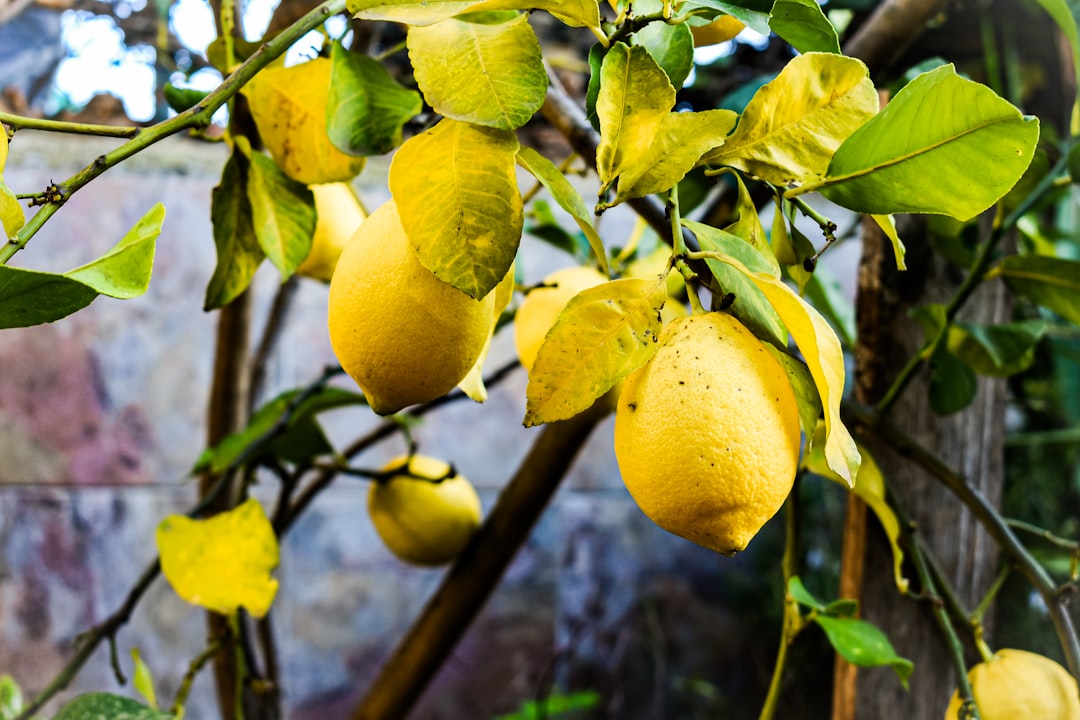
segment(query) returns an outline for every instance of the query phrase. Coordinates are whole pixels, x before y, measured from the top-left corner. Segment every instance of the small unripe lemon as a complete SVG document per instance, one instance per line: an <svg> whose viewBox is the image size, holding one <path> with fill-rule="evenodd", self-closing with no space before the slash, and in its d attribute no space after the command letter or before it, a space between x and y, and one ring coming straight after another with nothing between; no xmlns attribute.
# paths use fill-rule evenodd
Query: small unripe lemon
<svg viewBox="0 0 1080 720"><path fill-rule="evenodd" d="M434 566L447 563L459 555L481 523L481 504L475 489L465 477L456 473L448 463L431 457L415 455L398 457L384 467L382 473L392 477L372 483L368 494L368 508L374 527L387 547L400 559L414 564Z"/></svg>
<svg viewBox="0 0 1080 720"><path fill-rule="evenodd" d="M1022 650L1002 649L997 652L991 660L975 665L967 674L982 720L1080 720L1080 695L1077 683L1065 668L1047 657ZM958 692L954 692L945 714L945 720L958 720L961 702Z"/></svg>
<svg viewBox="0 0 1080 720"><path fill-rule="evenodd" d="M555 271L544 278L540 286L528 292L516 313L514 323L514 339L520 362L527 371L531 369L537 354L548 332L555 323L566 304L581 291L607 282L607 277L592 267L574 266Z"/></svg>
<svg viewBox="0 0 1080 720"><path fill-rule="evenodd" d="M311 186L317 217L317 222L312 241L312 247L307 257L296 269L297 274L324 282L329 282L345 244L349 240L366 217L362 207L350 187L344 183L332 183Z"/></svg>
<svg viewBox="0 0 1080 720"><path fill-rule="evenodd" d="M643 512L658 525L675 534L726 555L742 551L763 525L778 511L792 488L800 453L800 423L795 395L784 369L758 339L729 314L712 312L673 320L662 332L655 356L626 379L616 410L614 446L623 482Z"/></svg>
<svg viewBox="0 0 1080 720"><path fill-rule="evenodd" d="M477 301L439 279L419 262L404 233L395 204L390 200L363 222L343 251L329 286L328 321L331 345L342 367L360 386L375 413L392 414L410 405L429 401L448 393L462 380L476 362L488 338L494 312L494 292Z"/></svg>

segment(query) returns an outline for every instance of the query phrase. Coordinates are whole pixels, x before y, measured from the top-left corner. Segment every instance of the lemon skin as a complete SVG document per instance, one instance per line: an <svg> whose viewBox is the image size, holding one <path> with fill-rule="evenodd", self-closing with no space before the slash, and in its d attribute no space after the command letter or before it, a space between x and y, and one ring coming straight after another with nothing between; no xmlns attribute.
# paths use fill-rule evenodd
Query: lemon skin
<svg viewBox="0 0 1080 720"><path fill-rule="evenodd" d="M976 665L970 669L968 677L982 720L1080 720L1080 698L1076 681L1061 665L1046 657L1026 651L1013 649L1001 649L990 660ZM956 720L960 717L961 701L958 692L954 692L945 714L945 720Z"/></svg>
<svg viewBox="0 0 1080 720"><path fill-rule="evenodd" d="M540 286L529 291L516 312L514 324L514 340L520 362L527 371L531 369L540 348L548 332L556 322L563 308L579 292L607 282L607 277L592 267L574 266L558 270L545 277Z"/></svg>
<svg viewBox="0 0 1080 720"><path fill-rule="evenodd" d="M796 398L784 370L758 339L729 314L713 312L673 320L660 335L658 350L648 363L628 377L618 400L614 434L615 453L624 483L641 510L663 529L727 556L743 550L764 524L779 510L792 487L800 453L800 427Z"/></svg>
<svg viewBox="0 0 1080 720"><path fill-rule="evenodd" d="M374 527L387 548L400 559L409 563L426 566L438 566L451 561L462 551L480 525L482 509L478 495L469 481L463 476L455 473L448 463L431 457L415 455L395 458L383 468L382 473L392 477L371 484L368 497L368 508Z"/></svg>
<svg viewBox="0 0 1080 720"><path fill-rule="evenodd" d="M350 187L345 183L331 183L311 186L317 217L317 221L309 254L297 268L297 274L323 282L329 282L345 244L353 235L366 216L362 207Z"/></svg>

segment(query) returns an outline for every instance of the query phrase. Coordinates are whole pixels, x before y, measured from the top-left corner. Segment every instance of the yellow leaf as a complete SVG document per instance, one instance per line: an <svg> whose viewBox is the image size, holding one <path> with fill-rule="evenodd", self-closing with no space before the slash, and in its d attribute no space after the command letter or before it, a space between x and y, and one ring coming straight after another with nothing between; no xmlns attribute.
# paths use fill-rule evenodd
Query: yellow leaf
<svg viewBox="0 0 1080 720"><path fill-rule="evenodd" d="M753 198L739 174L731 173L734 178L738 188L738 194L735 210L738 214L737 219L729 225L722 229L741 238L757 249L762 256L768 262L774 276L779 276L779 264L773 251L770 246ZM777 212L781 219L783 221L782 213Z"/></svg>
<svg viewBox="0 0 1080 720"><path fill-rule="evenodd" d="M134 688L145 698L148 706L155 709L158 707L152 674L149 668L142 659L138 648L132 647L130 651L134 663L133 684Z"/></svg>
<svg viewBox="0 0 1080 720"><path fill-rule="evenodd" d="M906 249L901 239L899 238L895 221L892 215L882 215L872 214L870 216L878 225L891 242L893 247L898 270L907 270L905 257Z"/></svg>
<svg viewBox="0 0 1080 720"><path fill-rule="evenodd" d="M263 617L269 611L279 584L270 574L279 563L279 548L274 532L259 502L250 499L233 509L204 520L196 520L180 515L169 516L160 523L156 536L163 574L177 593L186 601L223 614L232 614L242 605L253 617Z"/></svg>
<svg viewBox="0 0 1080 720"><path fill-rule="evenodd" d="M318 58L295 66L268 68L259 73L244 91L263 143L280 168L290 177L306 185L346 181L356 176L364 166L365 158L346 155L333 145L327 133L327 111L332 63L328 58Z"/></svg>
<svg viewBox="0 0 1080 720"><path fill-rule="evenodd" d="M433 128L408 140L396 152L389 171L389 183L405 232L421 263L443 281L477 299L485 297L506 274L515 257L523 225L523 209L515 173L518 142L513 132L475 126L445 118Z"/></svg>
<svg viewBox="0 0 1080 720"><path fill-rule="evenodd" d="M449 19L426 27L414 27L409 30L407 42L416 80L427 101L438 114L458 120L511 131L525 124L542 105L547 87L547 76L543 65L539 42L525 15L519 15L508 23L486 24Z"/></svg>
<svg viewBox="0 0 1080 720"><path fill-rule="evenodd" d="M25 224L25 213L14 193L0 180L0 226L3 230L5 238L13 237Z"/></svg>
<svg viewBox="0 0 1080 720"><path fill-rule="evenodd" d="M617 42L604 57L601 68L601 82L596 104L601 136L597 149L597 170L602 184L601 195L607 190L619 175L634 164L636 159L647 152L674 104L675 92L666 74L642 45L632 47Z"/></svg>
<svg viewBox="0 0 1080 720"><path fill-rule="evenodd" d="M840 341L825 319L811 306L780 280L766 273L752 272L736 259L721 252L714 252L715 258L741 271L764 294L789 331L810 371L822 402L826 432L824 452L828 466L851 486L858 472L860 457L856 443L840 418L840 407L845 380L844 358Z"/></svg>
<svg viewBox="0 0 1080 720"><path fill-rule="evenodd" d="M599 32L600 22L598 3L594 0L483 0L479 2L475 0L348 0L347 7L358 19L381 20L403 23L413 26L427 26L469 12L537 9L547 11L569 26L594 28Z"/></svg>
<svg viewBox="0 0 1080 720"><path fill-rule="evenodd" d="M655 353L661 326L660 312L667 298L667 287L663 277L648 279L629 278L617 280L584 290L568 302L540 348L529 374L525 425L530 426L569 418L587 409L619 381L643 365Z"/></svg>
<svg viewBox="0 0 1080 720"><path fill-rule="evenodd" d="M865 502L877 517L891 545L894 562L894 578L899 592L904 593L908 590L909 581L904 577L902 566L904 555L899 543L900 535L900 526L898 518L887 502L883 474L873 457L862 444L857 444L862 459L852 491ZM804 454L804 465L810 471L841 484L847 484L829 468L822 451L825 433L824 423L819 423L811 441L809 453Z"/></svg>
<svg viewBox="0 0 1080 720"><path fill-rule="evenodd" d="M483 348L476 362L458 386L469 398L476 402L485 402L487 398L487 391L483 381L483 365L489 353L492 339L503 311L508 307L512 299L515 286L515 271L513 263L504 277L496 287L494 291L495 295L494 309L490 332Z"/></svg>
<svg viewBox="0 0 1080 720"><path fill-rule="evenodd" d="M2 178L6 163L9 147L9 139L5 130L0 126L0 133L3 137L3 139L0 143L0 178Z"/></svg>
<svg viewBox="0 0 1080 720"><path fill-rule="evenodd" d="M701 162L712 165L733 167L780 186L817 180L824 176L835 151L846 138L876 114L879 104L878 97L865 65L859 60L830 53L807 53L793 58L775 79L758 90L739 119L737 128L722 146L706 154Z"/></svg>

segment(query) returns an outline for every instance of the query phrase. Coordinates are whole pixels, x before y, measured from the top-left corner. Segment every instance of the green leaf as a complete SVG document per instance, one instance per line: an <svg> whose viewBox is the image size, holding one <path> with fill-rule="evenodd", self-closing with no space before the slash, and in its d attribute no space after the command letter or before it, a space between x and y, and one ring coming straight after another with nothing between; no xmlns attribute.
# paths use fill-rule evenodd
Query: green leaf
<svg viewBox="0 0 1080 720"><path fill-rule="evenodd" d="M997 377L1004 377L1026 370L1033 363L1035 346L1050 325L1044 321L1029 321L995 325L976 325L957 321L949 328L948 349L976 373Z"/></svg>
<svg viewBox="0 0 1080 720"><path fill-rule="evenodd" d="M844 345L851 349L855 346L856 326L854 307L844 294L839 281L827 268L819 266L810 276L805 287L805 297L815 306L837 331Z"/></svg>
<svg viewBox="0 0 1080 720"><path fill-rule="evenodd" d="M1073 77L1080 77L1080 22L1080 5L1070 0L1036 0L1053 19L1059 27L1071 46L1073 65ZM1070 132L1074 135L1080 132L1080 115L1077 111L1077 101L1074 99L1073 116Z"/></svg>
<svg viewBox="0 0 1080 720"><path fill-rule="evenodd" d="M152 674L149 668L143 660L139 651L136 647L131 647L131 655L134 663L133 682L133 686L146 700L148 705L152 708L157 708L158 704Z"/></svg>
<svg viewBox="0 0 1080 720"><path fill-rule="evenodd" d="M580 194L570 183L563 174L550 160L531 148L521 146L516 156L517 162L540 182L564 210L570 214L586 237L603 273L610 276L605 248L592 222L592 215Z"/></svg>
<svg viewBox="0 0 1080 720"><path fill-rule="evenodd" d="M740 0L736 2L728 2L724 0L694 0L686 5L689 10L696 7L712 8L734 17L756 32L767 36L770 32L769 21L774 5L773 0Z"/></svg>
<svg viewBox="0 0 1080 720"><path fill-rule="evenodd" d="M505 275L515 257L523 226L522 200L517 187L515 165L519 144L513 132L475 126L444 118L434 128L410 139L396 152L389 171L389 185L400 215L403 227L421 263L442 280L474 298L484 298Z"/></svg>
<svg viewBox="0 0 1080 720"><path fill-rule="evenodd" d="M510 714L497 716L496 720L543 720L579 710L586 710L597 706L601 699L599 694L593 691L583 691L565 695L553 695L540 700L531 700L524 702L518 711Z"/></svg>
<svg viewBox="0 0 1080 720"><path fill-rule="evenodd" d="M818 614L814 619L825 632L833 648L848 662L861 667L891 666L906 689L914 665L909 660L899 657L886 636L875 626L867 622L852 618L836 617Z"/></svg>
<svg viewBox="0 0 1080 720"><path fill-rule="evenodd" d="M1076 325L1080 325L1080 261L1040 255L1021 255L1008 257L989 272L987 278L1001 276L1012 291L1034 302L1051 310Z"/></svg>
<svg viewBox="0 0 1080 720"><path fill-rule="evenodd" d="M825 609L825 604L813 595L805 586L801 579L797 576L792 576L788 582L787 592L800 604L811 609L821 611Z"/></svg>
<svg viewBox="0 0 1080 720"><path fill-rule="evenodd" d="M247 192L248 162L239 151L234 151L223 169L221 181L212 191L211 202L211 217L217 257L217 264L208 285L204 301L204 310L209 311L221 307L230 302L248 287L258 267L266 256L254 233L251 204Z"/></svg>
<svg viewBox="0 0 1080 720"><path fill-rule="evenodd" d="M870 216L890 241L893 248L898 270L906 270L906 249L903 243L899 237L895 221L892 215L884 214L871 214Z"/></svg>
<svg viewBox="0 0 1080 720"><path fill-rule="evenodd" d="M330 140L339 151L355 155L379 155L389 152L402 143L402 125L421 111L423 104L419 93L398 84L381 63L365 55L348 51L339 41L334 43L331 55L332 64L330 89L327 104L327 129Z"/></svg>
<svg viewBox="0 0 1080 720"><path fill-rule="evenodd" d="M457 120L505 130L514 130L525 124L542 105L547 87L547 77L543 64L539 42L524 14L511 21L492 25L450 19L425 27L414 27L409 30L407 42L416 80L428 103L441 115Z"/></svg>
<svg viewBox="0 0 1080 720"><path fill-rule="evenodd" d="M23 699L21 689L16 681L8 674L2 674L0 677L0 720L12 720L23 711Z"/></svg>
<svg viewBox="0 0 1080 720"><path fill-rule="evenodd" d="M539 349L530 373L526 394L527 405L524 423L527 427L569 418L587 409L619 381L642 366L655 353L661 328L660 312L667 298L667 287L663 278L642 279L628 278L613 281L582 291L567 303Z"/></svg>
<svg viewBox="0 0 1080 720"><path fill-rule="evenodd" d="M826 16L815 0L776 0L771 13L769 24L773 32L790 44L800 53L819 52L839 54L841 52L836 29Z"/></svg>
<svg viewBox="0 0 1080 720"><path fill-rule="evenodd" d="M165 207L157 202L108 253L92 262L65 273L67 277L80 281L102 294L121 299L128 299L142 295L148 288L153 266L157 238L160 234L165 215Z"/></svg>
<svg viewBox="0 0 1080 720"><path fill-rule="evenodd" d="M878 111L878 97L865 65L859 60L829 53L808 53L792 59L773 81L759 89L745 109L736 129L721 147L706 154L701 161L712 165L733 167L780 186L815 180L824 175L837 148Z"/></svg>
<svg viewBox="0 0 1080 720"><path fill-rule="evenodd" d="M608 48L597 42L590 49L588 56L588 62L590 74L586 95L586 116L591 126L598 132L600 131L599 119L596 110L596 102L600 91L602 64Z"/></svg>
<svg viewBox="0 0 1080 720"><path fill-rule="evenodd" d="M83 283L61 275L0 265L0 328L26 327L55 321L88 306L98 295L96 291Z"/></svg>
<svg viewBox="0 0 1080 720"><path fill-rule="evenodd" d="M858 610L858 601L851 599L839 599L829 603L823 610L824 614L839 617L854 617Z"/></svg>
<svg viewBox="0 0 1080 720"><path fill-rule="evenodd" d="M158 526L156 536L162 572L177 594L186 601L228 616L243 606L253 617L260 618L267 614L278 589L278 581L269 574L279 563L279 547L274 531L260 503L252 497L233 509L203 520L197 520L181 515L167 516Z"/></svg>
<svg viewBox="0 0 1080 720"><path fill-rule="evenodd" d="M724 228L725 231L741 238L756 249L769 264L771 274L779 277L779 264L770 246L753 198L742 179L738 173L728 173L734 178L738 191L734 210L736 217L734 221Z"/></svg>
<svg viewBox="0 0 1080 720"><path fill-rule="evenodd" d="M631 36L632 44L644 46L668 77L675 90L681 89L693 66L693 38L689 27L685 22L673 26L663 22L652 22Z"/></svg>
<svg viewBox="0 0 1080 720"><path fill-rule="evenodd" d="M208 91L191 88L180 88L168 81L164 86L163 91L164 97L169 107L178 113L181 113L193 107L203 100L210 93Z"/></svg>
<svg viewBox="0 0 1080 720"><path fill-rule="evenodd" d="M970 219L995 203L1019 180L1031 161L1039 134L1039 120L1027 117L987 87L958 76L950 64L921 75L901 89L880 114L850 136L836 152L823 180L789 191L788 195L816 190L843 207L868 214L917 213L945 214L961 220Z"/></svg>
<svg viewBox="0 0 1080 720"><path fill-rule="evenodd" d="M130 698L103 692L93 692L77 696L62 706L52 720L171 720L174 715L145 706Z"/></svg>
<svg viewBox="0 0 1080 720"><path fill-rule="evenodd" d="M16 196L2 181L2 174L0 174L0 227L4 231L4 239L13 237L25 224L25 213Z"/></svg>
<svg viewBox="0 0 1080 720"><path fill-rule="evenodd" d="M934 413L940 416L946 416L962 410L972 402L977 392L977 378L974 371L946 350L939 350L931 359L932 374L928 388L930 405Z"/></svg>
<svg viewBox="0 0 1080 720"><path fill-rule="evenodd" d="M795 394L800 418L800 427L807 438L812 437L822 413L822 403L811 373L805 363L783 351L771 343L765 343L766 348L784 369Z"/></svg>
<svg viewBox="0 0 1080 720"><path fill-rule="evenodd" d="M316 222L313 192L306 186L287 176L270 157L258 152L250 152L246 190L251 209L252 224L259 246L286 280L310 253ZM237 138L237 145L243 150L247 140L241 136Z"/></svg>
<svg viewBox="0 0 1080 720"><path fill-rule="evenodd" d="M601 183L601 195L605 192L623 172L648 151L674 104L675 92L667 76L646 49L640 46L632 47L619 43L609 49L603 60L601 71L601 84L596 103L601 135L597 149L596 164Z"/></svg>

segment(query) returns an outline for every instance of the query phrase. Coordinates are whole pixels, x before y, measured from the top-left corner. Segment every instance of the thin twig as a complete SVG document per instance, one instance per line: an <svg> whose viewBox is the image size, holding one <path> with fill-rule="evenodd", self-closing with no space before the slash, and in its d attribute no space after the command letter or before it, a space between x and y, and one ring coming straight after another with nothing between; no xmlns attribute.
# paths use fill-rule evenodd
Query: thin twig
<svg viewBox="0 0 1080 720"><path fill-rule="evenodd" d="M109 137L129 139L144 131L143 127L118 126L78 123L20 116L0 111L0 122L8 125L15 129L21 129Z"/></svg>

